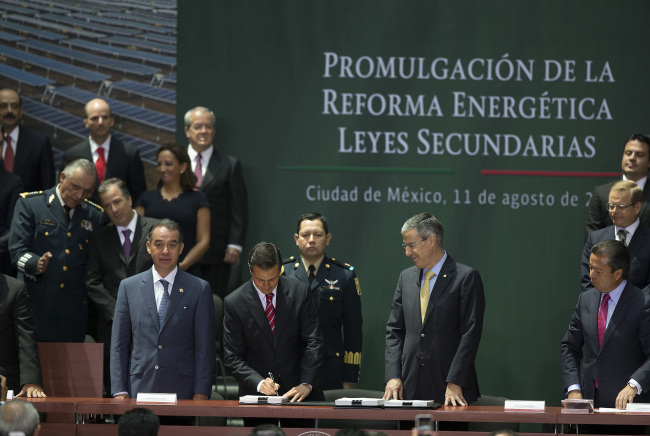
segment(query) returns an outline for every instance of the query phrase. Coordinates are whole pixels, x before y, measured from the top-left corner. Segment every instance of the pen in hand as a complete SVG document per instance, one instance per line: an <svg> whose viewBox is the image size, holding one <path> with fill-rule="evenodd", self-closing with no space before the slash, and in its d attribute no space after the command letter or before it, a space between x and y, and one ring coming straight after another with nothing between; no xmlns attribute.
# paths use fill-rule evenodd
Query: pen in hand
<svg viewBox="0 0 650 436"><path fill-rule="evenodd" d="M274 389L276 384L273 374L270 371L268 374L274 385ZM276 388L275 390L275 394L278 395L279 395L279 394Z"/></svg>

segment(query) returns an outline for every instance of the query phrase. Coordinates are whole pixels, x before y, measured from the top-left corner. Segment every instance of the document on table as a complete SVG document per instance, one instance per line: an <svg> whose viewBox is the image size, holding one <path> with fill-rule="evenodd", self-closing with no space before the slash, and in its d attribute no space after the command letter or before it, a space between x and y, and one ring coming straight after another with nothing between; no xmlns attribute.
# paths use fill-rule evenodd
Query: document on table
<svg viewBox="0 0 650 436"><path fill-rule="evenodd" d="M385 399L371 398L353 398L343 397L335 400L335 406L341 407L383 407Z"/></svg>
<svg viewBox="0 0 650 436"><path fill-rule="evenodd" d="M239 398L239 404L288 404L288 399L282 396L266 396L250 395L246 395Z"/></svg>

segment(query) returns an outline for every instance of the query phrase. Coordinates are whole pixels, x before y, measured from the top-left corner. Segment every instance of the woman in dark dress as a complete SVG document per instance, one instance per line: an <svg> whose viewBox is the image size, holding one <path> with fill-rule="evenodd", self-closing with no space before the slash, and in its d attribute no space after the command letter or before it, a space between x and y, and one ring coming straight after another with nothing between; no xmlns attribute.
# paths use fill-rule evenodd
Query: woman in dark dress
<svg viewBox="0 0 650 436"><path fill-rule="evenodd" d="M160 178L158 185L158 189L144 192L136 202L135 209L140 215L155 218L168 218L178 222L183 232L184 247L179 260L179 267L183 270L200 277L200 268L199 261L209 247L210 231L210 213L209 204L203 192L194 190L196 182L196 176L191 170L190 160L185 148L178 144L172 143L161 146L157 153L158 170Z"/></svg>

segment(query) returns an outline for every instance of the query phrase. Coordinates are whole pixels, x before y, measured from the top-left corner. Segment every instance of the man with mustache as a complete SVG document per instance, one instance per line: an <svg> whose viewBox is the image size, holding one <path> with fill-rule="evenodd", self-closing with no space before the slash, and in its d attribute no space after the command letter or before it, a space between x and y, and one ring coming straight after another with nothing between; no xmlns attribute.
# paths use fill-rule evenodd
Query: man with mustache
<svg viewBox="0 0 650 436"><path fill-rule="evenodd" d="M48 189L55 184L55 173L52 147L48 137L24 128L20 124L22 117L22 103L20 95L14 89L0 89L0 118L2 138L2 146L1 155L5 169L21 177L24 185L24 189L28 192Z"/></svg>

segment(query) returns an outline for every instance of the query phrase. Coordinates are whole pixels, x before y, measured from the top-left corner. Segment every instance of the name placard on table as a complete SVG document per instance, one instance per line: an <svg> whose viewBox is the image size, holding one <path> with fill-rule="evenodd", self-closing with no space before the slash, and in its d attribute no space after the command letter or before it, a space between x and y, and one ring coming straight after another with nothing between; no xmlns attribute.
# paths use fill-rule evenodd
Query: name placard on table
<svg viewBox="0 0 650 436"><path fill-rule="evenodd" d="M532 401L510 400L506 400L503 408L507 411L520 411L541 412L545 412L545 401Z"/></svg>
<svg viewBox="0 0 650 436"><path fill-rule="evenodd" d="M136 403L149 404L177 404L177 393L137 393Z"/></svg>

